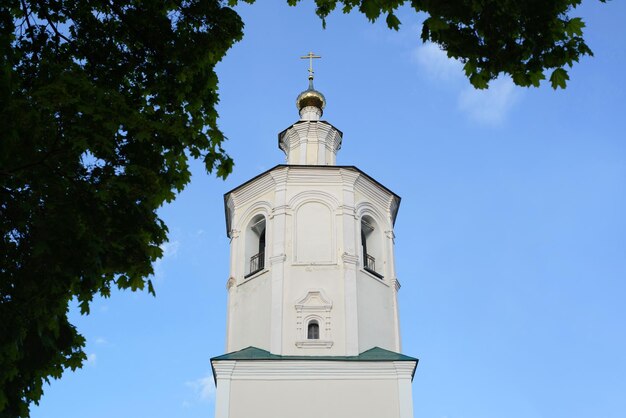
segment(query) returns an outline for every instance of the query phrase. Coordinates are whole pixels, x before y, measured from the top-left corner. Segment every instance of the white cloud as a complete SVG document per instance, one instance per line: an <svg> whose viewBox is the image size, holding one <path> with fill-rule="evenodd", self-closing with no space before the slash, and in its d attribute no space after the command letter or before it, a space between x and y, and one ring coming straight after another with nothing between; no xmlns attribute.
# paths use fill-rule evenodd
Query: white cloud
<svg viewBox="0 0 626 418"><path fill-rule="evenodd" d="M95 353L90 353L92 354L88 354L87 359L87 364L90 365L95 365L97 357Z"/></svg>
<svg viewBox="0 0 626 418"><path fill-rule="evenodd" d="M463 70L462 65L457 59L448 58L446 52L440 49L438 45L430 42L426 42L416 47L413 51L412 58L425 73L432 78L442 81L447 81L463 77Z"/></svg>
<svg viewBox="0 0 626 418"><path fill-rule="evenodd" d="M426 76L439 83L445 83L449 88L458 89L457 107L472 120L479 123L493 126L501 124L506 118L511 109L521 96L521 89L516 87L509 77L500 77L490 83L489 89L479 91L467 83L462 63L455 59L448 58L446 52L442 50L435 43L427 42L416 47L412 53L412 59Z"/></svg>
<svg viewBox="0 0 626 418"><path fill-rule="evenodd" d="M465 113L472 119L480 123L488 125L499 125L506 117L513 106L519 99L522 91L514 85L510 78L500 77L490 83L489 89L481 90L476 89L471 86L466 87L459 95L458 102L458 108Z"/></svg>
<svg viewBox="0 0 626 418"><path fill-rule="evenodd" d="M200 400L207 401L213 401L215 396L215 385L212 376L209 376L201 378L195 380L186 382L185 385L193 390L196 395Z"/></svg>
<svg viewBox="0 0 626 418"><path fill-rule="evenodd" d="M174 240L162 244L160 247L163 253L162 257L154 262L154 276L157 281L163 280L166 276L165 271L163 267L163 261L169 258L176 258L180 247L180 241Z"/></svg>
<svg viewBox="0 0 626 418"><path fill-rule="evenodd" d="M108 342L105 338L101 337L97 337L95 341L96 344L108 344Z"/></svg>
<svg viewBox="0 0 626 418"><path fill-rule="evenodd" d="M177 254L180 246L180 242L177 240L173 241L172 241L164 243L160 246L163 252L163 258L171 257L175 257Z"/></svg>

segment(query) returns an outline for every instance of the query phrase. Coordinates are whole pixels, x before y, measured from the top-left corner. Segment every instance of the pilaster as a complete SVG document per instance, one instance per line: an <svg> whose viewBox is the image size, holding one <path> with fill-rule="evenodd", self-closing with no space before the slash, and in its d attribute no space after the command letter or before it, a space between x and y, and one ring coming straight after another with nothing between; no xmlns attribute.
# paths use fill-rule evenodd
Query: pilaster
<svg viewBox="0 0 626 418"><path fill-rule="evenodd" d="M283 339L283 327L284 291L284 279L286 255L285 241L286 237L286 201L288 168L271 172L275 185L274 207L271 215L273 230L271 251L269 260L271 267L271 301L270 340L270 352L273 354L282 354Z"/></svg>
<svg viewBox="0 0 626 418"><path fill-rule="evenodd" d="M413 411L412 390L411 386L412 378L412 374L415 369L416 364L413 362L401 362L395 361L394 366L396 367L398 383L399 407L399 418L413 418Z"/></svg>
<svg viewBox="0 0 626 418"><path fill-rule="evenodd" d="M399 314L398 297L399 283L396 277L394 250L394 245L395 235L392 229L385 231L386 246L388 265L388 279L390 286L390 290L392 293L392 298L394 310L395 345L395 349L397 352L401 352L401 340L400 333Z"/></svg>
<svg viewBox="0 0 626 418"><path fill-rule="evenodd" d="M215 418L230 418L230 398L232 374L236 363L235 361L220 361L213 364L214 373L217 389L216 388L215 413Z"/></svg>
<svg viewBox="0 0 626 418"><path fill-rule="evenodd" d="M349 170L340 170L342 180L343 204L342 208L343 216L343 242L344 254L343 258L344 266L344 283L346 338L346 355L350 356L359 354L358 316L357 289L357 268L358 260L357 247L359 231L358 230L354 207L355 203L354 186L358 174Z"/></svg>

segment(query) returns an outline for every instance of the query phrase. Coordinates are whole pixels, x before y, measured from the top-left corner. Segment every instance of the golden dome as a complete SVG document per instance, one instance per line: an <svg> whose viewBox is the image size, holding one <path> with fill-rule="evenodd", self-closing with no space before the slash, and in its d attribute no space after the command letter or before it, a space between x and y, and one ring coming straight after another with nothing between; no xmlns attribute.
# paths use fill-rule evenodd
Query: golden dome
<svg viewBox="0 0 626 418"><path fill-rule="evenodd" d="M298 110L300 110L308 106L313 106L318 108L322 111L325 106L326 102L324 95L318 91L313 88L313 82L311 77L309 83L309 88L298 95L296 103Z"/></svg>

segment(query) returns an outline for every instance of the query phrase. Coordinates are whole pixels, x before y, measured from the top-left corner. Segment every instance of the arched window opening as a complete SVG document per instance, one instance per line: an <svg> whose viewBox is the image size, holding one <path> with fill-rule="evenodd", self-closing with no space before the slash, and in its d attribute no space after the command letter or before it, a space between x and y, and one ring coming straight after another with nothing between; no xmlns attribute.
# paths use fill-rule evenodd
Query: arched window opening
<svg viewBox="0 0 626 418"><path fill-rule="evenodd" d="M250 223L246 231L246 247L245 256L246 264L246 278L262 270L265 266L265 252L266 230L266 223L265 218L261 215L257 215Z"/></svg>
<svg viewBox="0 0 626 418"><path fill-rule="evenodd" d="M310 339L319 339L319 325L317 321L314 320L309 322L307 329L307 338Z"/></svg>
<svg viewBox="0 0 626 418"><path fill-rule="evenodd" d="M376 230L375 224L372 218L368 216L364 216L361 220L361 241L362 249L363 269L379 278L384 278L377 270L376 262L379 258L379 265L378 269L380 270L382 260L380 256L381 252L380 231Z"/></svg>

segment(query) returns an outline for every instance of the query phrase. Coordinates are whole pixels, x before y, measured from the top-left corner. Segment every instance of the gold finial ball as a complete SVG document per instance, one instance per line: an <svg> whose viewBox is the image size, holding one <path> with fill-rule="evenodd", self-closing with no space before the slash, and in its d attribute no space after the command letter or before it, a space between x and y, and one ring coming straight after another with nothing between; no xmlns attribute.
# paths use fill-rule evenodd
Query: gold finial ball
<svg viewBox="0 0 626 418"><path fill-rule="evenodd" d="M305 107L310 106L316 107L323 111L326 104L326 101L324 95L316 90L310 88L300 93L296 100L296 104L299 111Z"/></svg>

